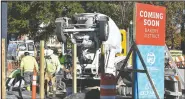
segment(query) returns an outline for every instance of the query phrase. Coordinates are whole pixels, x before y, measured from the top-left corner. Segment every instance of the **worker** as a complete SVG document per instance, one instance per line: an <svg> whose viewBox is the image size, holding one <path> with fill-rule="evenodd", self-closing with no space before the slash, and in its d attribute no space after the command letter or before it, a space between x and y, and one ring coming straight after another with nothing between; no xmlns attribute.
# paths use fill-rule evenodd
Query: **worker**
<svg viewBox="0 0 185 99"><path fill-rule="evenodd" d="M63 65L65 64L65 55L63 55L61 50L60 48L57 52L57 53L59 57L60 64Z"/></svg>
<svg viewBox="0 0 185 99"><path fill-rule="evenodd" d="M21 71L21 76L23 76L25 81L25 85L27 90L30 91L30 87L32 82L34 66L35 67L37 72L38 70L38 65L35 58L32 56L31 57L29 52L25 52L24 55L25 56L21 59L21 63L20 67Z"/></svg>
<svg viewBox="0 0 185 99"><path fill-rule="evenodd" d="M60 69L61 68L66 72L70 72L71 70L64 69L66 68L64 66L60 64L58 57L58 56L53 53L53 50L49 49L45 51L45 74L46 88L47 86L46 90L47 96L51 93L49 93L51 88L53 95L54 98L56 95L56 74Z"/></svg>

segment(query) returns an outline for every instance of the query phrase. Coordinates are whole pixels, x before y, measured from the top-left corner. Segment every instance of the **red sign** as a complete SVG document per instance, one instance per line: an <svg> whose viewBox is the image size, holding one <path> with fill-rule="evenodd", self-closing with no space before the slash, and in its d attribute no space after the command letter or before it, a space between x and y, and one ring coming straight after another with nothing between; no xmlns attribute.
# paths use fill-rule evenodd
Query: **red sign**
<svg viewBox="0 0 185 99"><path fill-rule="evenodd" d="M135 33L135 38L136 44L145 45L153 45L164 46L165 44L165 31L166 13L166 8L164 7L159 6L155 6L147 4L136 3L135 8L135 16L134 20L135 24L134 23Z"/></svg>

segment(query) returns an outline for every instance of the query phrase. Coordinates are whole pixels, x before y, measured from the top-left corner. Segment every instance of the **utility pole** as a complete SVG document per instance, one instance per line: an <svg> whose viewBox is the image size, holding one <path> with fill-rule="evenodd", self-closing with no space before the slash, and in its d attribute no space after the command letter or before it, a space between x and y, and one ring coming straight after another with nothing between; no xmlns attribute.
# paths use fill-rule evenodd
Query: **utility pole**
<svg viewBox="0 0 185 99"><path fill-rule="evenodd" d="M76 65L77 51L77 47L75 46L77 46L74 42L73 47L73 76L72 74L73 77L72 82L73 80L72 84L74 84L72 86L73 90L73 94L76 93L77 93L77 84L76 71Z"/></svg>
<svg viewBox="0 0 185 99"><path fill-rule="evenodd" d="M6 62L4 61L6 61L6 57L5 52L6 54L5 47L5 40L3 37L2 42L2 86L1 84L2 88L1 91L2 89L2 96L1 94L2 99L6 99L6 83L5 85L6 77L5 66Z"/></svg>
<svg viewBox="0 0 185 99"><path fill-rule="evenodd" d="M44 40L40 41L40 98L43 99L44 99L44 94L45 96L44 91L44 41L42 41Z"/></svg>
<svg viewBox="0 0 185 99"><path fill-rule="evenodd" d="M130 39L129 43L130 41L129 45L132 45L133 43L133 21L131 19L130 23L129 32L129 41Z"/></svg>

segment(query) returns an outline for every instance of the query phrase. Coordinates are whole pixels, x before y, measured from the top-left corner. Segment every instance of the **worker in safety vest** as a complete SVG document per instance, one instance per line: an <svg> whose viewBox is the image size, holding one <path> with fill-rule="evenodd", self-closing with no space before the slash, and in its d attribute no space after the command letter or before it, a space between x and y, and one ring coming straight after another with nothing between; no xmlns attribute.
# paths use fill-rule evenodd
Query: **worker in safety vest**
<svg viewBox="0 0 185 99"><path fill-rule="evenodd" d="M66 72L70 72L70 70L65 69L63 65L61 65L59 61L58 56L53 53L53 50L49 49L45 51L45 78L46 84L47 90L46 88L47 94L48 96L50 93L49 94L50 90L48 89L51 89L53 94L53 97L55 97L56 91L56 74L60 68L64 69Z"/></svg>
<svg viewBox="0 0 185 99"><path fill-rule="evenodd" d="M31 56L30 56L29 52L25 52L24 55L24 56L21 60L20 68L21 70L21 76L23 76L25 81L25 85L27 90L30 91L30 87L32 82L34 66L35 66L37 72L38 70L38 65L35 58Z"/></svg>

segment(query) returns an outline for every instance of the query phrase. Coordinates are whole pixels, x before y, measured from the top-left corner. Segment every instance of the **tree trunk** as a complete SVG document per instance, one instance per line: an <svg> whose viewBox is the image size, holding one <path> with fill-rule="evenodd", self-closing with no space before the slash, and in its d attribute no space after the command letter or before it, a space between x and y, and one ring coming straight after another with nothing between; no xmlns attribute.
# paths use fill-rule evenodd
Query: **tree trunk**
<svg viewBox="0 0 185 99"><path fill-rule="evenodd" d="M171 43L172 41L171 46L172 51L174 48L174 42L175 44L174 38L175 40L174 34L172 34L172 39ZM173 31L172 33L174 33Z"/></svg>
<svg viewBox="0 0 185 99"><path fill-rule="evenodd" d="M185 53L185 41L184 39L181 43L181 48L183 52L184 55Z"/></svg>

